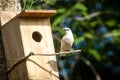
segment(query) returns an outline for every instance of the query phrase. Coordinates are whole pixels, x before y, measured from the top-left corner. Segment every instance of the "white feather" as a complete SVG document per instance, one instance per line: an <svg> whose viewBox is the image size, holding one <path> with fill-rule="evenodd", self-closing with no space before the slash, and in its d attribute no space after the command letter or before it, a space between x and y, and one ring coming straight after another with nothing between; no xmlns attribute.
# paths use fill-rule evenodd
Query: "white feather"
<svg viewBox="0 0 120 80"><path fill-rule="evenodd" d="M70 50L73 44L74 40L72 32L70 28L64 28L65 32L65 34L62 39L61 42L61 50L60 51L62 52ZM60 56L63 57L64 56L65 58L66 54L62 54L61 52Z"/></svg>

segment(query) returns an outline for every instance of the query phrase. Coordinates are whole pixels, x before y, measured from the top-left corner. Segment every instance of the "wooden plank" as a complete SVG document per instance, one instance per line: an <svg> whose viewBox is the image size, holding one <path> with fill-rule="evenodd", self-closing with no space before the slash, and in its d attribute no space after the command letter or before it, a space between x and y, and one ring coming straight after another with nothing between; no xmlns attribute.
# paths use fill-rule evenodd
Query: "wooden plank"
<svg viewBox="0 0 120 80"><path fill-rule="evenodd" d="M20 22L21 26L20 26L22 38L23 44L25 55L28 55L30 52L31 51L38 54L50 54L55 53L54 49L52 36L51 29L49 21L49 18L31 18L33 19L27 18L21 18ZM55 56L31 56L27 62L27 66L29 78L32 80L57 80L59 79L57 67L56 58ZM40 42L37 42L33 39L32 34L35 32L41 33L42 37Z"/></svg>
<svg viewBox="0 0 120 80"><path fill-rule="evenodd" d="M21 13L17 11L0 11L0 15L1 25L3 25L9 21L17 15L17 17L50 17L56 14L58 12L55 10L24 10L26 11L22 11Z"/></svg>
<svg viewBox="0 0 120 80"><path fill-rule="evenodd" d="M1 25L3 25L9 21L19 13L18 11L0 11L0 15Z"/></svg>
<svg viewBox="0 0 120 80"><path fill-rule="evenodd" d="M1 28L3 39L4 44L5 52L7 63L8 68L10 68L12 66L19 60L23 57L28 55L31 51L38 54L51 54L55 53L53 42L52 34L51 29L50 21L49 17L55 14L55 12L53 11L43 11L43 13L40 9L40 11L29 11L23 12L19 14L4 25ZM55 56L30 56L26 61L21 63L14 68L8 75L10 80L48 80L59 80L56 58ZM39 38L39 36L41 40L38 40ZM33 37L34 32L35 34ZM36 31L37 33L35 33ZM37 42L36 40L37 39Z"/></svg>
<svg viewBox="0 0 120 80"><path fill-rule="evenodd" d="M56 14L57 13L56 10L26 10L22 12L17 16L22 17L50 17Z"/></svg>
<svg viewBox="0 0 120 80"><path fill-rule="evenodd" d="M6 60L7 64L7 68L9 68L15 64L16 62L17 61L24 56L24 51L22 42L21 37L21 35L19 27L19 20L16 18L15 18L11 20L12 21L8 23L1 28L3 43L4 43L5 55ZM27 70L26 65L25 61L24 63L23 61L22 63L16 66L8 75L10 80L18 80L19 77L19 80L27 80L28 78Z"/></svg>

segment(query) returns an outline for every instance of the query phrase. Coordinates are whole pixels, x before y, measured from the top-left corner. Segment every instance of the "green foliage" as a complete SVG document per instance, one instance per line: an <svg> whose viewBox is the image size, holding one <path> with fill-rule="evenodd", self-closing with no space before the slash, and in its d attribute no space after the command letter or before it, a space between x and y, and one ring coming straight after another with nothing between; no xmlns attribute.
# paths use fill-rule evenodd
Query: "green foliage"
<svg viewBox="0 0 120 80"><path fill-rule="evenodd" d="M87 10L86 6L82 3L78 3L75 5L75 9L77 9L81 11L87 11Z"/></svg>
<svg viewBox="0 0 120 80"><path fill-rule="evenodd" d="M94 49L88 49L89 54L93 56L97 61L101 61L101 55L98 53L99 52Z"/></svg>
<svg viewBox="0 0 120 80"><path fill-rule="evenodd" d="M69 9L64 9L64 14L63 12L60 16L59 14L59 18L58 16L55 21L52 25L53 27L56 26L62 22L62 20L68 16L70 16L72 12L76 10L76 9L81 10L85 10L86 8L82 5L79 3L75 3L77 4L73 5L73 7ZM58 15L59 13L61 9L62 8L58 9ZM82 8L78 8L78 6L82 6ZM63 8L62 9L63 11Z"/></svg>
<svg viewBox="0 0 120 80"><path fill-rule="evenodd" d="M81 55L68 55L68 58L64 61L63 62L66 67L67 65L67 69L65 70L71 69L69 72L73 72L75 71L72 71L74 66L73 66L77 61L82 60L78 57L83 56L91 61L97 70L101 75L99 76L102 76L102 80L118 80L118 78L117 74L119 74L120 76L120 58L118 58L120 50L120 22L120 10L118 6L119 4L120 3L114 0L107 1L109 0L102 0L98 1L98 0L93 1L87 0L83 0L83 2L79 0L62 0L64 1L56 0L22 0L22 6L23 10L28 9L53 9L57 10L57 14L53 17L51 18L51 22L53 34L55 34L61 39L64 34L64 32L62 29L63 26L66 25L71 28L75 39L73 47L75 49L81 49L82 51ZM54 42L56 50L57 51L59 51L60 46L60 42L59 39L55 39ZM84 78L87 74L91 75L91 73L88 73L88 67L87 69L83 69L80 71L84 70L83 73L80 73ZM79 63L80 65L78 68L78 69L73 69L77 72L81 68L83 64ZM95 80L89 76L88 78L82 79L85 80ZM80 74L76 73L74 73L74 76ZM83 76L83 74L86 70L85 76ZM58 64L59 62L59 57L58 59ZM76 64L77 66L79 65L77 64ZM62 72L61 69L60 72ZM60 79L63 80L65 79ZM72 69L71 68L72 65Z"/></svg>
<svg viewBox="0 0 120 80"><path fill-rule="evenodd" d="M112 19L113 20L110 20L106 21L106 25L111 26L109 27L114 27L116 25L116 21Z"/></svg>
<svg viewBox="0 0 120 80"><path fill-rule="evenodd" d="M84 35L86 38L93 39L94 38L92 34L88 32L84 33Z"/></svg>

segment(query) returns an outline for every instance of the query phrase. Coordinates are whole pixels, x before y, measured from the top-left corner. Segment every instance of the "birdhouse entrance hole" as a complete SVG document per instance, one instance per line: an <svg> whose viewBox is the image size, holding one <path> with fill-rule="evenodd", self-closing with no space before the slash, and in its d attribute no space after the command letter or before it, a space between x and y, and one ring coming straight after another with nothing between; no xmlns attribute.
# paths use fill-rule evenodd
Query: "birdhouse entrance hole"
<svg viewBox="0 0 120 80"><path fill-rule="evenodd" d="M5 56L7 64L7 72L9 79L10 80L52 80L59 80L59 76L57 68L56 56L55 56L56 54L54 50L54 48L52 34L50 22L50 17L56 14L56 10L26 10L19 13L19 12L14 13L14 11L3 11L7 14L2 13L4 17L0 17L0 18L4 18L0 20L5 20L6 23L2 26L1 25L1 30L2 36L5 52ZM17 16L12 16L15 18L9 19L11 20L6 20L11 16L11 13L15 14ZM1 15L1 10L0 13ZM37 56L32 56L35 55ZM49 61L49 65L48 63ZM20 14L17 14L18 13ZM15 33L17 34L14 34Z"/></svg>
<svg viewBox="0 0 120 80"><path fill-rule="evenodd" d="M42 38L42 35L37 31L36 31L32 33L32 36L33 40L37 41L35 42L40 42Z"/></svg>

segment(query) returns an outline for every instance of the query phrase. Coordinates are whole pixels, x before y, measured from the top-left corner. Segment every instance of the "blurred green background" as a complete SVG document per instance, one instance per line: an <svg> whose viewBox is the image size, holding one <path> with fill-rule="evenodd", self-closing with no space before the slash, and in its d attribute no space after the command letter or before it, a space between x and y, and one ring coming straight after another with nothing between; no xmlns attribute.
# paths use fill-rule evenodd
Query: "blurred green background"
<svg viewBox="0 0 120 80"><path fill-rule="evenodd" d="M51 9L57 10L57 14L51 18L51 23L54 41L55 48L56 52L58 52L60 48L60 41L63 36L64 36L64 32L62 29L62 27L66 26L71 28L74 35L75 43L74 41L73 49L78 50L76 49L81 49L82 51L81 53L75 54L71 54L67 55L67 59L65 60L60 60L58 55L57 58L60 80L120 80L120 7L119 0L22 0L22 8L23 10L27 9L31 9L40 10L38 9L53 10Z"/></svg>

